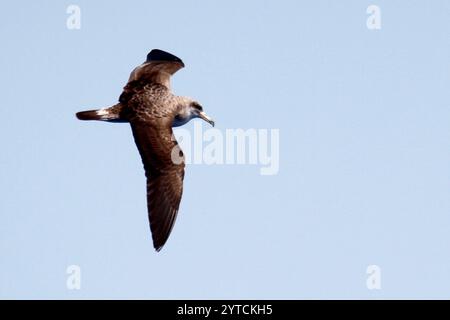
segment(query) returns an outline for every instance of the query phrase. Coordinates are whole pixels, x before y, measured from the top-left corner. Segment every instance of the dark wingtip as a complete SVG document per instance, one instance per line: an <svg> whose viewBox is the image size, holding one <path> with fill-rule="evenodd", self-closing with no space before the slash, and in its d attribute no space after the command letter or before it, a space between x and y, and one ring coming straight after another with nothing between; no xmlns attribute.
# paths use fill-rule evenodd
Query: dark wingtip
<svg viewBox="0 0 450 320"><path fill-rule="evenodd" d="M156 243L154 243L154 249L156 252L160 252L161 250L164 246L164 244Z"/></svg>
<svg viewBox="0 0 450 320"><path fill-rule="evenodd" d="M163 248L166 243L167 239L163 240L165 239L157 238L153 238L153 246L156 252L160 252L162 248ZM153 236L153 233L152 234Z"/></svg>
<svg viewBox="0 0 450 320"><path fill-rule="evenodd" d="M147 56L147 61L145 62L158 61L180 62L184 67L184 64L182 60L174 55L159 49L153 49Z"/></svg>
<svg viewBox="0 0 450 320"><path fill-rule="evenodd" d="M166 243L167 239L164 240L160 239L152 239L153 241L153 245L154 249L156 252L160 252L162 250Z"/></svg>

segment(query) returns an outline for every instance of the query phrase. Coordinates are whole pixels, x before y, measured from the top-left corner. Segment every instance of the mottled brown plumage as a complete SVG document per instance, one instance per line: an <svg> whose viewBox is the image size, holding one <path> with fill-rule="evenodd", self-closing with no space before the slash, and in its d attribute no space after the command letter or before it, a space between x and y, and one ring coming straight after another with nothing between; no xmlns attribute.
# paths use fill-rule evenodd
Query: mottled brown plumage
<svg viewBox="0 0 450 320"><path fill-rule="evenodd" d="M77 117L82 120L99 120L113 122L130 122L134 139L142 159L147 180L147 202L150 225L155 249L159 251L167 241L176 219L183 190L184 168L184 158L172 131L172 126L182 125L193 118L199 117L214 125L213 121L204 113L200 105L192 99L173 95L170 90L170 76L185 66L179 58L160 50L152 50L147 57L147 61L133 70L128 82L119 98L119 103L109 108L97 110L86 111L77 113Z"/></svg>

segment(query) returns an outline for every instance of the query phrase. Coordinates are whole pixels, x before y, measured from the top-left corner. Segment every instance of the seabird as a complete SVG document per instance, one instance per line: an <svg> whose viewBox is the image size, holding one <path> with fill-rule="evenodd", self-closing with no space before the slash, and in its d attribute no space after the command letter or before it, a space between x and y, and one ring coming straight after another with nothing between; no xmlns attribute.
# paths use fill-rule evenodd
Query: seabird
<svg viewBox="0 0 450 320"><path fill-rule="evenodd" d="M193 99L174 95L170 88L170 79L173 74L185 66L182 60L172 54L155 48L148 54L145 62L137 67L131 72L128 82L119 98L119 103L107 108L79 112L75 115L81 120L97 120L111 122L123 122L130 123L135 142L141 156L147 180L147 207L154 248L159 252L164 245L170 234L176 219L183 190L184 168L185 167L183 154L173 134L172 127L180 126L195 118L200 118L214 126L214 121L205 114L201 105Z"/></svg>

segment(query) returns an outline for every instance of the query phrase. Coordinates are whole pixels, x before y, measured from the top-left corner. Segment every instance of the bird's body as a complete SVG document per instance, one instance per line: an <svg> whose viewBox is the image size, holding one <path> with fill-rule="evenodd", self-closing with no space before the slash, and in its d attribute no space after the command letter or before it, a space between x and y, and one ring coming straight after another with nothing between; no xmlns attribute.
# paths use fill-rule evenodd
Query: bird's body
<svg viewBox="0 0 450 320"><path fill-rule="evenodd" d="M77 113L77 117L82 120L98 120L112 122L126 122L130 123L135 141L143 162L147 181L147 205L154 246L157 251L161 249L169 236L176 218L183 190L184 168L184 158L176 140L173 136L172 127L182 125L194 118L199 117L213 124L212 120L204 114L200 105L190 98L177 96L170 91L170 76L185 65L179 58L160 50L152 50L149 54L145 63L135 69L131 74L128 82L119 98L119 103L109 108L81 112Z"/></svg>
<svg viewBox="0 0 450 320"><path fill-rule="evenodd" d="M119 99L122 106L121 117L126 119L127 122L140 121L138 120L149 121L156 121L159 125L161 120L164 122L169 121L176 116L178 109L183 108L179 103L180 98L172 94L165 86L158 84L149 84L135 83L136 81L127 85Z"/></svg>

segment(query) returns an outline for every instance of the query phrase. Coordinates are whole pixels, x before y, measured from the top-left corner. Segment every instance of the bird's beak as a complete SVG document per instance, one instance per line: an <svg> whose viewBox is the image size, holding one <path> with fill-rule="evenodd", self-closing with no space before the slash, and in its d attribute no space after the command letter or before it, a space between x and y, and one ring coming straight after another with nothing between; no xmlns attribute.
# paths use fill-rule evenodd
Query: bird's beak
<svg viewBox="0 0 450 320"><path fill-rule="evenodd" d="M215 121L214 123L213 119L208 116L202 111L203 112L199 112L199 117L204 120L210 124L214 127L215 125Z"/></svg>

